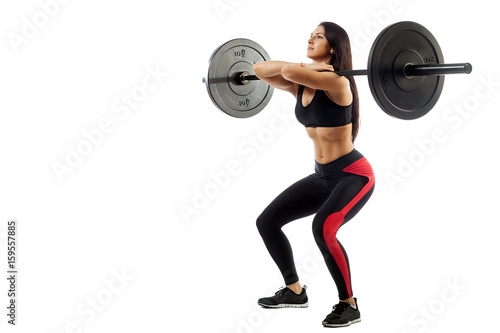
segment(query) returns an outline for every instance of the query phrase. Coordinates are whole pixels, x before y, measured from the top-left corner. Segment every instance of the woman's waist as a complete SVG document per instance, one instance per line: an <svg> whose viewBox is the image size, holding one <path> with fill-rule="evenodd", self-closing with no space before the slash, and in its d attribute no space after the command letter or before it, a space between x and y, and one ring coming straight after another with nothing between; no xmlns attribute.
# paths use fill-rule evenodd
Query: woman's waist
<svg viewBox="0 0 500 333"><path fill-rule="evenodd" d="M350 138L339 138L339 140L334 141L317 138L313 138L316 162L320 164L327 164L334 161L351 152L355 148Z"/></svg>
<svg viewBox="0 0 500 333"><path fill-rule="evenodd" d="M318 158L316 158L315 163L315 172L321 176L340 176L344 174L344 170L358 161L365 158L359 151L352 147L350 150L338 156L332 160L326 160L327 162L318 161Z"/></svg>

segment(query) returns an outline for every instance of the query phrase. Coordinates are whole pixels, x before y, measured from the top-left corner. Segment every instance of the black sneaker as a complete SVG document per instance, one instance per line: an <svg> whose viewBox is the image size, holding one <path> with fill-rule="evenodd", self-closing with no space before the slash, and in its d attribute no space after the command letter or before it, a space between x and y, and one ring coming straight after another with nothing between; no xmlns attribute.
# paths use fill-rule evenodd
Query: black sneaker
<svg viewBox="0 0 500 333"><path fill-rule="evenodd" d="M343 302L341 302L333 307L333 310L322 322L325 327L344 327L361 321L359 308L358 307L356 298L354 298L356 305L356 310L350 304Z"/></svg>
<svg viewBox="0 0 500 333"><path fill-rule="evenodd" d="M263 307L268 308L304 308L308 307L308 298L306 292L307 286L304 285L301 293L297 294L290 289L285 287L276 292L275 296L262 298L258 300L258 304Z"/></svg>

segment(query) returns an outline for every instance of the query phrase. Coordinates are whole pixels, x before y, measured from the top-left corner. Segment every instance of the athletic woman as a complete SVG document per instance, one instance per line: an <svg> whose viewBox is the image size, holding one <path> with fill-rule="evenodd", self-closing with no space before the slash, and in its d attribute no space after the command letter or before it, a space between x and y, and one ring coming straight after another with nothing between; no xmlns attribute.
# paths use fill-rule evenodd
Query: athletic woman
<svg viewBox="0 0 500 333"><path fill-rule="evenodd" d="M329 327L347 326L360 321L360 312L352 291L349 263L346 251L336 237L339 228L357 214L372 194L374 187L374 175L371 166L363 155L353 147L359 128L359 115L357 89L353 77L341 77L332 71L352 69L352 58L348 34L339 25L329 22L323 22L313 32L308 42L307 56L313 63L292 63L277 61L258 62L254 67L254 72L260 79L277 88L292 93L297 99L295 113L298 121L304 125L307 133L314 143L315 153L315 172L292 185L273 200L257 219L257 227L271 256L280 270L286 285L273 296L259 299L258 304L266 308L308 307L306 286L302 287L295 268L291 246L282 230L283 226L294 220L315 214L312 226L314 237L338 290L339 302L333 307L333 311L323 320L323 325Z"/></svg>

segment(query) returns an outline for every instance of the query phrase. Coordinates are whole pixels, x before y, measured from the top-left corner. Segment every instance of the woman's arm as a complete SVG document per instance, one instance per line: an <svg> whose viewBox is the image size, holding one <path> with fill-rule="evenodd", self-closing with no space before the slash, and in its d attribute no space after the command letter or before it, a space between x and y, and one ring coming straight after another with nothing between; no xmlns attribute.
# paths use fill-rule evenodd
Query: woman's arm
<svg viewBox="0 0 500 333"><path fill-rule="evenodd" d="M284 90L296 95L297 90L295 85L302 85L314 89L327 91L332 95L340 95L349 91L349 81L345 78L333 73L334 68L330 65L314 63L312 64L302 64L279 61L267 61L256 63L253 68L255 75L265 82L278 89Z"/></svg>
<svg viewBox="0 0 500 333"><path fill-rule="evenodd" d="M311 64L302 64L304 66L292 64L291 65L285 64L281 70L281 74L284 79L290 82L308 87L313 89L322 90L329 92L333 95L339 95L349 91L349 82L346 78L333 73L333 66L324 64L315 63Z"/></svg>
<svg viewBox="0 0 500 333"><path fill-rule="evenodd" d="M263 62L259 62L254 65L253 68L255 75L270 85L278 89L284 90L289 92L295 95L296 91L294 83L286 79L282 75L282 68L285 66L289 66L296 65L300 66L300 64L294 64L289 62L277 61L265 61Z"/></svg>

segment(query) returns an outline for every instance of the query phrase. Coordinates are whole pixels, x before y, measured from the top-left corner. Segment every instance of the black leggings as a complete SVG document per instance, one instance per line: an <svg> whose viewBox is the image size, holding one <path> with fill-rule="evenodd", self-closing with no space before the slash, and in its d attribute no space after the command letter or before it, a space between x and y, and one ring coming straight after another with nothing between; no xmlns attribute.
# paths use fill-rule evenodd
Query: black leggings
<svg viewBox="0 0 500 333"><path fill-rule="evenodd" d="M295 283L299 280L294 263L292 250L289 241L281 229L285 225L294 220L315 214L312 226L314 238L325 260L327 266L336 284L339 294L339 298L343 300L352 297L351 281L349 264L347 255L343 247L336 237L339 228L357 214L367 201L373 192L375 180L371 166L361 153L355 150L332 162L323 165L316 162L315 173L297 182L288 188L275 199L270 204L257 219L257 226L268 250L280 270L287 285Z"/></svg>

